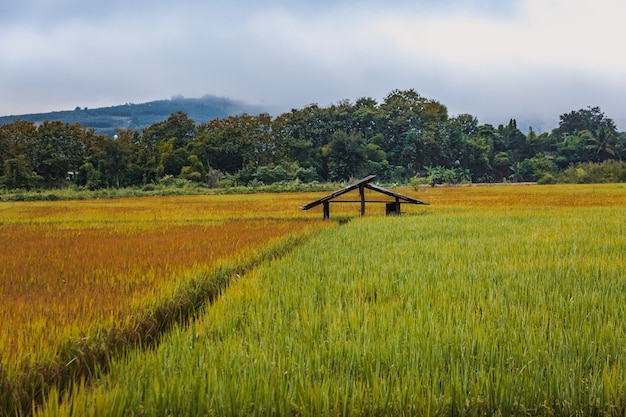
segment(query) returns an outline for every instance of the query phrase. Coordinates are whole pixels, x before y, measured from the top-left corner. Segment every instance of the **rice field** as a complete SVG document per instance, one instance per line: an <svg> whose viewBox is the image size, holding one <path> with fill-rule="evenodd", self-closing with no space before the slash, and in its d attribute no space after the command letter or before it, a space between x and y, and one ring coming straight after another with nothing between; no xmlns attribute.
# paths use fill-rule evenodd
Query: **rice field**
<svg viewBox="0 0 626 417"><path fill-rule="evenodd" d="M156 342L162 332L181 316L190 314L222 289L229 276L239 274L265 257L279 255L317 229L327 226L318 219L301 216L297 207L270 195L251 196L161 197L59 202L0 203L0 395L0 415L10 414L16 407L29 409L31 401L40 398L51 385L68 386L74 378L92 374L100 367L106 367L110 359L128 347Z"/></svg>
<svg viewBox="0 0 626 417"><path fill-rule="evenodd" d="M176 324L153 350L131 350L123 357L111 361L108 373L89 385L82 379L65 392L53 390L35 414L45 416L200 415L355 416L368 415L438 416L443 415L626 415L626 190L623 185L598 186L473 187L420 190L419 197L433 205L407 208L405 216L388 218L376 214L354 220L338 228L331 228L302 244L283 258L264 262L234 281L202 314L186 324Z"/></svg>

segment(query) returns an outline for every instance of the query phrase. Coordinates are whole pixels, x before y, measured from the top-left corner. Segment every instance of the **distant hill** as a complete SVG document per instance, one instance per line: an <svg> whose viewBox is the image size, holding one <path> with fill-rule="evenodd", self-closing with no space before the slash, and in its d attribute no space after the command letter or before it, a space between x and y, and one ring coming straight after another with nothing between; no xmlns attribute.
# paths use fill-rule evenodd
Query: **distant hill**
<svg viewBox="0 0 626 417"><path fill-rule="evenodd" d="M184 112L198 124L207 122L213 119L246 113L251 114L257 114L267 111L258 106L249 105L239 101L227 98L207 95L201 98L191 98L175 97L169 100L160 100L137 104L127 104L108 107L90 109L78 107L74 110L49 112L45 113L5 116L0 116L0 125L7 124L19 119L39 123L46 121L61 121L65 123L78 123L87 128L94 128L97 132L113 136L116 128L140 130L154 123L165 120L173 113L180 111Z"/></svg>

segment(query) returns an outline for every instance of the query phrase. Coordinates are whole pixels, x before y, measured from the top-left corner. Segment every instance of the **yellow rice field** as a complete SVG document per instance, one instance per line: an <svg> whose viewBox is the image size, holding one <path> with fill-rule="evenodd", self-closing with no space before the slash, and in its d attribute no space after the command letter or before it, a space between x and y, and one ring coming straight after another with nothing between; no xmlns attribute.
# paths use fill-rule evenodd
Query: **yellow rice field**
<svg viewBox="0 0 626 417"><path fill-rule="evenodd" d="M244 255L252 249L316 223L321 217L321 207L303 213L298 207L325 193L287 193L283 194L151 197L112 200L0 203L0 319L3 323L0 332L0 350L3 362L13 362L25 356L43 354L56 339L80 335L93 326L123 323L145 300L166 296L189 272L210 267L220 260ZM398 191L430 202L430 206L403 206L403 211L435 211L448 206L469 206L478 209L493 206L570 207L626 205L626 189L623 185L573 186L538 186L425 188L416 193L404 188ZM332 204L331 217L338 214L357 215L358 204ZM384 214L384 205L370 204L366 207L368 216Z"/></svg>
<svg viewBox="0 0 626 417"><path fill-rule="evenodd" d="M172 329L153 350L131 352L111 364L108 374L90 384L80 382L65 390L52 390L47 400L34 414L43 416L210 415L308 416L331 415L475 416L496 415L625 415L624 347L626 339L624 309L626 234L626 199L624 185L601 186L546 186L427 188L414 195L432 205L402 207L409 214L400 218L382 218L380 205L367 206L368 217L325 231L279 260L263 264L232 283L223 295L192 322ZM344 203L331 206L331 216L358 213L359 205ZM321 210L300 216L321 216Z"/></svg>
<svg viewBox="0 0 626 417"><path fill-rule="evenodd" d="M304 213L299 206L318 198L326 193L288 193L247 195L149 197L106 200L0 203L0 365L0 384L22 378L40 363L54 360L60 348L69 341L86 340L103 329L131 327L145 309L171 299L190 279L227 263L243 263L292 235L307 234L321 227L332 226L334 222L323 222L321 206ZM404 212L433 215L471 210L488 211L495 206L512 214L528 215L528 209L554 209L580 207L626 207L626 188L621 184L605 185L474 187L427 188L414 192L406 188L397 191L429 202L430 206L403 206ZM358 203L331 204L331 216L358 216ZM368 204L366 211L368 216L384 216L384 204ZM43 389L38 385L33 390Z"/></svg>
<svg viewBox="0 0 626 417"><path fill-rule="evenodd" d="M305 234L328 224L313 216L302 216L297 205L270 195L250 196L214 196L133 198L110 200L0 203L0 352L0 384L3 373L7 379L26 378L24 369L31 369L54 360L64 346L93 336L94 332L112 328L126 330L134 325L148 307L153 307L172 297L191 278L206 273L224 264L241 264L269 249L291 235Z"/></svg>
<svg viewBox="0 0 626 417"><path fill-rule="evenodd" d="M430 202L433 206L492 207L554 207L589 207L622 206L626 204L626 184L598 184L596 185L522 185L498 186L487 185L466 187L428 188L421 189L418 195L420 199Z"/></svg>

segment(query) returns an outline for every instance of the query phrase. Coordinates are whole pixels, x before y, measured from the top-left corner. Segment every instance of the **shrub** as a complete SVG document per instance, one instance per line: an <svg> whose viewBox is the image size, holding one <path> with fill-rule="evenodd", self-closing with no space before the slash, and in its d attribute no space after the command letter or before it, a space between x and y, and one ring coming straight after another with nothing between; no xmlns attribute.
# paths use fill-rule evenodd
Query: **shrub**
<svg viewBox="0 0 626 417"><path fill-rule="evenodd" d="M537 183L541 185L556 184L557 182L557 178L553 175L549 173L545 173L542 177L538 179Z"/></svg>
<svg viewBox="0 0 626 417"><path fill-rule="evenodd" d="M560 182L565 183L601 183L626 182L626 162L618 161L605 161L601 163L584 163L572 165L563 171L559 177Z"/></svg>
<svg viewBox="0 0 626 417"><path fill-rule="evenodd" d="M412 177L409 184L413 191L418 191L420 187L429 183L429 182L428 178L420 177Z"/></svg>
<svg viewBox="0 0 626 417"><path fill-rule="evenodd" d="M315 168L314 167L304 168L301 167L296 170L296 178L303 183L311 183L315 181L319 181L320 178Z"/></svg>

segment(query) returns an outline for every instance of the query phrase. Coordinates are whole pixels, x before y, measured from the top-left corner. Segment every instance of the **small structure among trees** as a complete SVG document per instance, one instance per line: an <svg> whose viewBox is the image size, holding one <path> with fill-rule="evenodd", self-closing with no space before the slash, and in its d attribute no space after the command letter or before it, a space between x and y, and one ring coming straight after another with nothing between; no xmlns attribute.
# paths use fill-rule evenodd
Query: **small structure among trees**
<svg viewBox="0 0 626 417"><path fill-rule="evenodd" d="M330 219L330 203L348 203L353 202L361 204L360 212L361 216L365 215L365 203L386 203L386 215L397 215L401 214L401 203L414 204L424 204L428 205L429 203L413 198L370 183L377 177L374 175L370 175L321 198L305 205L301 206L301 210L308 210L321 204L323 205L323 219ZM393 202L388 199L380 200L365 200L365 192L366 188L393 198ZM356 189L359 189L360 200L334 200L338 197Z"/></svg>

